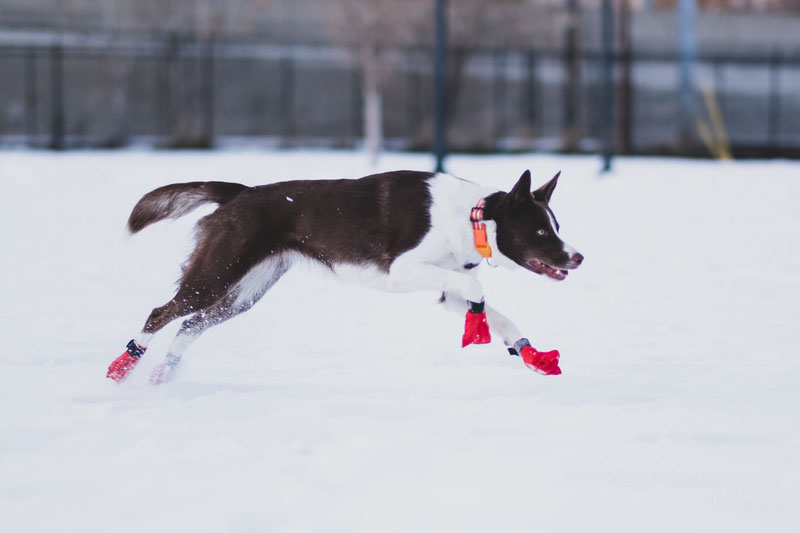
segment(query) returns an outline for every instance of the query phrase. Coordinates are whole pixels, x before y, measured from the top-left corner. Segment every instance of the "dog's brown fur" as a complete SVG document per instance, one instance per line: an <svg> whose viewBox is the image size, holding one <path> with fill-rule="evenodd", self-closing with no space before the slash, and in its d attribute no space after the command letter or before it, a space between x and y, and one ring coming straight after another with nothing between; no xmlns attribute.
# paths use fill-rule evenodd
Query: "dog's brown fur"
<svg viewBox="0 0 800 533"><path fill-rule="evenodd" d="M144 327L145 332L153 334L175 318L205 309L224 299L236 299L229 291L250 270L268 257L294 251L331 268L335 264L373 265L386 272L396 257L420 243L430 226L429 208L431 200L426 181L434 175L424 172L398 171L351 180L290 181L250 188L240 184L220 182L200 182L168 185L146 194L135 206L128 222L129 230L134 233L157 221L181 216L205 203L212 202L220 204L219 208L199 221L197 228L197 244L186 265L175 297L166 304L153 310Z"/></svg>

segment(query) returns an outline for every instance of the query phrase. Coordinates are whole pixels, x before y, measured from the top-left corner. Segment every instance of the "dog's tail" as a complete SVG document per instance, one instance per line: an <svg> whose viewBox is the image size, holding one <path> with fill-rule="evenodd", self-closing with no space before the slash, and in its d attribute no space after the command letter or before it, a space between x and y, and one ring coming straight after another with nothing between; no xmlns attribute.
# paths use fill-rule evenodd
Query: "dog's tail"
<svg viewBox="0 0 800 533"><path fill-rule="evenodd" d="M169 218L175 219L187 214L201 205L208 203L224 204L249 187L236 183L209 181L211 182L196 182L173 184L158 188L144 195L135 206L128 220L128 228L131 233L136 233L151 224Z"/></svg>

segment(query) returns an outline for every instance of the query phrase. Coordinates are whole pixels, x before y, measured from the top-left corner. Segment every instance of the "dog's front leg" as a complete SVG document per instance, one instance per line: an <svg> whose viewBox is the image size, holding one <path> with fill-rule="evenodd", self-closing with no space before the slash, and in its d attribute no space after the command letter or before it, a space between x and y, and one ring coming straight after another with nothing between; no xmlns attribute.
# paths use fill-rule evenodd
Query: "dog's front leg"
<svg viewBox="0 0 800 533"><path fill-rule="evenodd" d="M421 263L414 261L405 261L393 265L390 270L387 286L390 290L410 290L431 288L464 295L470 303L465 318L465 329L462 339L462 347L471 344L485 344L490 342L491 338L485 310L483 291L482 287L474 274L450 270L427 263Z"/></svg>
<svg viewBox="0 0 800 533"><path fill-rule="evenodd" d="M483 302L484 294L482 286L474 275L455 271L425 263L406 263L393 265L390 270L386 285L388 289L393 291L424 290L429 289L459 293L469 300L476 303Z"/></svg>
<svg viewBox="0 0 800 533"><path fill-rule="evenodd" d="M481 344L490 342L490 334L484 310L484 304L483 289L474 274L470 274L436 266L431 264L414 261L402 261L391 266L386 286L391 290L433 289L454 292L464 295L473 304L466 314L465 330L462 340L462 346L474 343Z"/></svg>
<svg viewBox="0 0 800 533"><path fill-rule="evenodd" d="M513 322L504 315L488 305L485 305L484 309L489 328L500 335L510 354L520 356L527 367L539 373L547 375L553 375L562 374L558 364L560 355L557 350L541 352L532 347L527 338L522 337L521 332ZM450 291L444 291L441 296L440 301L447 309L461 314L464 310L468 308L468 316L473 303Z"/></svg>
<svg viewBox="0 0 800 533"><path fill-rule="evenodd" d="M507 317L492 307L486 304L484 308L489 329L500 336L507 347L512 348L516 342L522 338L520 331L514 323ZM449 310L460 314L471 307L470 302L457 293L446 291L442 295L440 302Z"/></svg>

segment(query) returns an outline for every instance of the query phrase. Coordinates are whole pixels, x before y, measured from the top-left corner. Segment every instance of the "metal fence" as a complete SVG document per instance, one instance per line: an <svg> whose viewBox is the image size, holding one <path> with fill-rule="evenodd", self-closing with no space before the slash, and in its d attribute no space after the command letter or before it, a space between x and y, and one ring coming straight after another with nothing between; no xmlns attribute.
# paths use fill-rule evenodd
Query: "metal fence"
<svg viewBox="0 0 800 533"><path fill-rule="evenodd" d="M277 46L248 42L204 41L172 35L133 38L87 37L21 44L0 44L0 143L56 148L119 146L138 143L169 147L206 147L225 143L254 141L282 146L308 145L353 146L362 138L362 71L357 50L330 46ZM448 141L450 149L470 151L546 150L595 151L604 130L600 105L602 75L600 54L586 51L572 55L561 51L533 49L456 49L450 51L450 99ZM800 156L800 56L777 53L747 56L720 54L698 56L697 120L705 120L707 100L699 92L705 86L719 108L735 155ZM619 151L631 153L704 153L699 135L689 144L679 138L678 67L673 53L636 53L614 56L616 136ZM392 48L381 50L383 122L389 147L427 150L431 142L433 119L433 50L420 48Z"/></svg>

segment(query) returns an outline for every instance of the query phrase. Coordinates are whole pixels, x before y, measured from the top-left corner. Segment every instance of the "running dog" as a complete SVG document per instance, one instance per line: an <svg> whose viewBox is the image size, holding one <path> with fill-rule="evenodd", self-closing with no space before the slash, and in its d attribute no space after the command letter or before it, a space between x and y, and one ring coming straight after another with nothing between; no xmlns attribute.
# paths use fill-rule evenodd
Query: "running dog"
<svg viewBox="0 0 800 533"><path fill-rule="evenodd" d="M391 291L430 289L442 291L439 301L449 309L467 314L462 346L489 343L491 330L502 339L511 354L520 356L528 367L542 374L560 374L558 351L538 352L508 318L484 303L484 292L476 276L476 268L485 258L498 266L517 267L560 281L581 264L583 256L559 238L559 223L548 205L560 173L531 193L531 174L526 169L510 192L485 189L475 183L446 174L401 170L355 179L283 182L254 187L224 182L197 182L166 185L144 195L135 206L127 223L131 234L161 220L180 217L206 203L217 203L219 208L196 223L196 246L185 264L176 295L164 305L153 309L140 333L127 344L127 350L110 365L106 377L122 382L136 366L154 335L172 320L188 315L168 351L165 362L155 368L150 381L155 384L172 380L185 349L207 329L250 309L298 260L315 262L339 275L372 280L372 284Z"/></svg>

